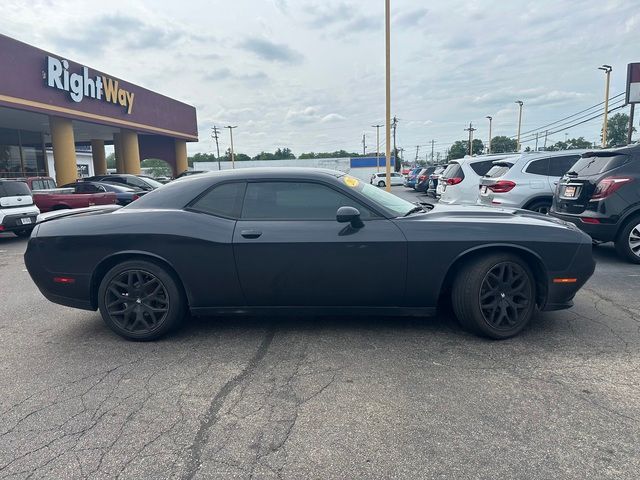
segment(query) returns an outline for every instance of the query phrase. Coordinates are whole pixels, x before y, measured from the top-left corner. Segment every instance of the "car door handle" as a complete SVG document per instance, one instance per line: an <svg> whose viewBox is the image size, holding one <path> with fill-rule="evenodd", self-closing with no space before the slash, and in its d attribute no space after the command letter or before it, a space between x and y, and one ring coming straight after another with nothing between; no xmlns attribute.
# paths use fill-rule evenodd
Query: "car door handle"
<svg viewBox="0 0 640 480"><path fill-rule="evenodd" d="M253 239L258 238L262 235L262 231L252 230L242 230L240 233L242 237L249 239Z"/></svg>

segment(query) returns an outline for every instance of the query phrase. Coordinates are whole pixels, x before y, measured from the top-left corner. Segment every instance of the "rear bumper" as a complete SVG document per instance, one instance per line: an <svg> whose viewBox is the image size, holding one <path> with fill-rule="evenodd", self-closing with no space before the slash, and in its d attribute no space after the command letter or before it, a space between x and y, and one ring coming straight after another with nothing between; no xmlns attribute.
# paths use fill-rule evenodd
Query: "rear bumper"
<svg viewBox="0 0 640 480"><path fill-rule="evenodd" d="M36 223L38 213L39 212L35 211L31 213L25 213L13 215L5 215L2 219L0 226L0 232L6 232L24 230L29 229L33 229ZM22 223L22 220L27 218L31 219L31 223L25 224Z"/></svg>
<svg viewBox="0 0 640 480"><path fill-rule="evenodd" d="M583 216L579 215L575 215L561 214L555 211L551 210L549 214L555 217L575 225L581 230L588 234L593 239L603 242L614 241L616 237L618 229L618 223L586 223L582 221ZM602 221L606 221L608 219L599 219ZM591 215L587 218L593 218Z"/></svg>

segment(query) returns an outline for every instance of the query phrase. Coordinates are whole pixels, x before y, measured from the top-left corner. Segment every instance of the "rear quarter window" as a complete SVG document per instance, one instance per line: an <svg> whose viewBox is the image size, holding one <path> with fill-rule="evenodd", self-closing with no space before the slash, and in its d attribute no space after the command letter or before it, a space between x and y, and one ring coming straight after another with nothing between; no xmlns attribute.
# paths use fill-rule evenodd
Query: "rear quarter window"
<svg viewBox="0 0 640 480"><path fill-rule="evenodd" d="M532 161L527 167L525 171L530 174L546 176L550 175L549 174L549 158L544 158L546 159L541 159Z"/></svg>
<svg viewBox="0 0 640 480"><path fill-rule="evenodd" d="M447 178L451 178L464 177L464 175L461 167L460 164L456 163L451 163L453 164L449 164L442 174L442 177Z"/></svg>

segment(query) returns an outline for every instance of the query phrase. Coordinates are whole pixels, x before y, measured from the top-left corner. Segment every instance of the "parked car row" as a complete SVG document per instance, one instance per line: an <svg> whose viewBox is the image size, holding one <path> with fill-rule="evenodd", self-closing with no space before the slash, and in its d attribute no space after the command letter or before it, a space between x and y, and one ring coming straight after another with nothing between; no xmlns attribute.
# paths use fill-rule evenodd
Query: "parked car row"
<svg viewBox="0 0 640 480"><path fill-rule="evenodd" d="M451 204L483 205L531 210L543 214L550 214L575 225L590 235L595 243L614 242L620 256L634 263L640 264L640 145L633 145L622 148L592 151L584 150L575 150L468 157L451 161L440 174L434 196L440 203ZM430 184L426 189L427 194L433 191ZM438 176L437 169L429 177Z"/></svg>

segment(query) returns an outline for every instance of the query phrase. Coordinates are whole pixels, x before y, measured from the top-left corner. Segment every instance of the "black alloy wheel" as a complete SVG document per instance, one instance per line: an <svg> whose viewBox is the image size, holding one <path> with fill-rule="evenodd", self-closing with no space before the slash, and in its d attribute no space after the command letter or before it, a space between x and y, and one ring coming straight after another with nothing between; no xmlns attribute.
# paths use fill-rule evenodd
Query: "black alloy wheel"
<svg viewBox="0 0 640 480"><path fill-rule="evenodd" d="M628 221L621 230L616 238L615 245L616 250L620 256L631 263L640 264L640 216L636 216Z"/></svg>
<svg viewBox="0 0 640 480"><path fill-rule="evenodd" d="M523 314L527 312L531 300L529 296L531 289L530 280L523 268L515 262L503 262L496 265L486 273L481 286L479 296L480 309L486 322L494 328L501 330L508 330L519 324L522 320Z"/></svg>
<svg viewBox="0 0 640 480"><path fill-rule="evenodd" d="M535 279L528 265L518 255L494 253L474 259L461 267L454 281L452 291L452 305L457 318L463 327L475 333L496 339L504 339L514 336L524 329L531 319L536 308Z"/></svg>
<svg viewBox="0 0 640 480"><path fill-rule="evenodd" d="M173 277L161 267L153 263L144 261L128 261L116 266L106 274L100 286L99 297L99 305L102 316L107 325L123 337L134 340L150 340L159 338L179 322L183 318L185 304L181 291Z"/></svg>

